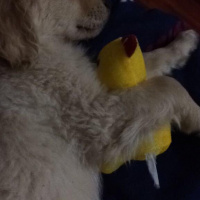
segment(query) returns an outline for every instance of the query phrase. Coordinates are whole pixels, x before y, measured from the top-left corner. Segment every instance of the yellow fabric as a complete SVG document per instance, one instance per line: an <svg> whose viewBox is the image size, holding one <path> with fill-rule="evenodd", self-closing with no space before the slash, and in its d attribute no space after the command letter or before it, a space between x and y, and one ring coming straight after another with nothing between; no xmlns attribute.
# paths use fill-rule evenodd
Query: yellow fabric
<svg viewBox="0 0 200 200"><path fill-rule="evenodd" d="M138 44L133 57L128 58L127 55L126 55L122 44L121 39L118 39L114 41L105 46L102 50L99 55L99 60L98 75L101 81L110 89L121 89L131 87L136 85L140 82L145 80L146 78L146 71L143 56L140 48Z"/></svg>
<svg viewBox="0 0 200 200"><path fill-rule="evenodd" d="M138 44L134 53L130 58L126 55L125 51L120 38L115 40L107 45L103 48L99 55L99 66L97 71L99 79L111 90L118 89L123 89L135 86L142 81L146 80L146 72L145 65L142 53L140 48ZM138 149L131 159L135 160L145 160L145 155L149 153L154 153L152 154L158 155L166 151L171 143L171 128L169 124L157 131L155 133L152 140L148 141L144 141L139 145ZM116 163L107 163L103 165L101 171L106 174L110 174L116 170L124 163L122 159L119 158Z"/></svg>
<svg viewBox="0 0 200 200"><path fill-rule="evenodd" d="M132 160L137 160L141 161L146 159L145 155L149 153L154 153L156 156L163 153L167 150L171 143L171 129L169 125L165 125L167 126L163 127L157 131L156 130L154 137L153 136L152 140L144 141L139 145L138 149L134 155L132 156ZM124 162L123 160L119 158L116 162L112 162L104 164L101 169L101 172L105 174L110 174L117 170L118 168L124 164Z"/></svg>

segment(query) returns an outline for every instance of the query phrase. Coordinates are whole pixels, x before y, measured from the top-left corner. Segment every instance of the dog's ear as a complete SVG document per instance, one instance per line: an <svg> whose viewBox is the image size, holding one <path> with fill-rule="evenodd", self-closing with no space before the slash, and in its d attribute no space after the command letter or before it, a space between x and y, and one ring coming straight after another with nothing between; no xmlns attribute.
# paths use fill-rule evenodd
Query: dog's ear
<svg viewBox="0 0 200 200"><path fill-rule="evenodd" d="M30 16L29 10L29 6L24 4L27 1L21 0L0 0L0 58L6 61L13 68L17 67L28 66L37 53L37 41L33 25Z"/></svg>

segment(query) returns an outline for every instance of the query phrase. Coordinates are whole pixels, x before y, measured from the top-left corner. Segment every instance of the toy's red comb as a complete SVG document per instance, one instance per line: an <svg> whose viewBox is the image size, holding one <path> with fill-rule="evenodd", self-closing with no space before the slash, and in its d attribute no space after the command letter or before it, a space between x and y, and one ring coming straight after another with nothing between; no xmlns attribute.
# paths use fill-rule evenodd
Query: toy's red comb
<svg viewBox="0 0 200 200"><path fill-rule="evenodd" d="M126 36L121 39L121 41L123 45L127 56L130 57L132 56L135 51L135 50L137 46L137 39L135 35L128 35L130 36Z"/></svg>

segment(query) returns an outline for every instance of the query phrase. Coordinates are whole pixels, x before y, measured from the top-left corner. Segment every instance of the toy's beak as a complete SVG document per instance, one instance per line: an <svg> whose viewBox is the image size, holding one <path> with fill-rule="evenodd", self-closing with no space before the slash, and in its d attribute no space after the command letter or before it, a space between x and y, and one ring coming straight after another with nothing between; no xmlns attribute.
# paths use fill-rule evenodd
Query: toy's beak
<svg viewBox="0 0 200 200"><path fill-rule="evenodd" d="M121 41L122 43L127 56L130 57L133 55L138 44L137 39L135 35L128 35L130 36L126 36L121 39Z"/></svg>

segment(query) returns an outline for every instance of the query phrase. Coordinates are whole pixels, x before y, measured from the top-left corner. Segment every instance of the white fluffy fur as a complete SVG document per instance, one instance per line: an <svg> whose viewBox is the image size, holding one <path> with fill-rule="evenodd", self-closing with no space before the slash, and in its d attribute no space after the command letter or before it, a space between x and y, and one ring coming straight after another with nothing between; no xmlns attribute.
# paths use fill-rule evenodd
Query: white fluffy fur
<svg viewBox="0 0 200 200"><path fill-rule="evenodd" d="M15 69L10 69L7 62L13 64L16 59L10 61L8 56L10 51L12 59L23 54L23 48L16 48L16 52L10 48L13 44L9 44L7 49L0 45L2 49L0 56L7 61L0 68L0 127L1 131L0 142L0 200L99 200L100 186L100 179L99 168L103 162L115 160L120 156L128 160L140 140L149 135L159 126L169 121L176 120L184 130L188 132L200 130L200 109L193 101L183 87L173 79L159 76L186 61L191 51L196 47L197 35L192 31L185 32L175 41L167 47L150 53L145 54L148 76L152 78L132 89L110 93L101 85L96 76L95 67L85 55L83 50L71 41L92 37L99 33L108 16L108 10L100 0L96 0L91 8L82 6L80 0L39 0L31 5L21 1L25 5L24 10L29 14L32 26L29 27L35 33L37 52L27 68L23 68L23 63ZM23 37L19 36L19 40L15 43L15 47L22 43ZM0 0L2 4L8 0ZM81 25L85 27L76 27ZM18 61L22 58L18 57Z"/></svg>

